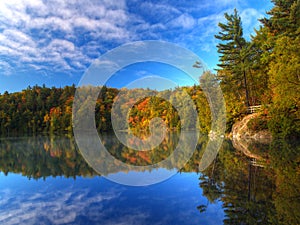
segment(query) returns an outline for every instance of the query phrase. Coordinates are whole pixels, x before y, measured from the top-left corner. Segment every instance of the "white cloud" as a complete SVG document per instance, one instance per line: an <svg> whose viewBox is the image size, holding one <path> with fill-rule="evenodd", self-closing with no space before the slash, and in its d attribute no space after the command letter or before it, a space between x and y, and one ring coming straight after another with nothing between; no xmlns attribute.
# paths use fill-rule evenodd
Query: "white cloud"
<svg viewBox="0 0 300 225"><path fill-rule="evenodd" d="M75 49L75 47L73 43L69 41L61 39L55 39L53 40L52 40L48 47L52 52L57 52L61 53L66 52L73 52Z"/></svg>
<svg viewBox="0 0 300 225"><path fill-rule="evenodd" d="M8 76L11 75L12 71L12 68L10 64L4 61L0 61L0 72L1 70L4 71L4 75ZM1 48L0 46L0 50L1 52ZM0 203L1 205L1 200Z"/></svg>
<svg viewBox="0 0 300 225"><path fill-rule="evenodd" d="M249 36L249 35L254 33L254 28L257 28L262 24L257 20L264 17L264 15L257 10L253 8L245 8L240 14L244 30L244 32L245 36Z"/></svg>
<svg viewBox="0 0 300 225"><path fill-rule="evenodd" d="M55 17L51 16L53 17L38 18L34 18L27 24L26 29L41 29L56 30L64 32L72 32L73 29L70 23L70 22L58 17Z"/></svg>
<svg viewBox="0 0 300 225"><path fill-rule="evenodd" d="M0 46L0 52L3 54L10 55L12 57L18 57L23 55L18 51L9 47L5 46Z"/></svg>
<svg viewBox="0 0 300 225"><path fill-rule="evenodd" d="M173 5L169 3L168 2L163 4L164 3L152 3L148 1L146 1L141 3L139 2L136 3L136 7L137 7L142 11L144 16L152 17L152 19L161 20L159 21L164 22L168 21L173 18L179 16L182 12L175 7L171 6Z"/></svg>
<svg viewBox="0 0 300 225"><path fill-rule="evenodd" d="M0 1L0 21L5 24L13 27L17 26L21 26L30 21L30 15L26 14L26 7L23 1L14 0L10 1L6 0L7 1Z"/></svg>
<svg viewBox="0 0 300 225"><path fill-rule="evenodd" d="M107 218L107 215L111 215L115 209L110 206L105 208L103 206L104 201L112 201L117 202L120 200L116 200L120 197L120 190L111 190L107 192L92 194L88 189L82 190L71 188L54 192L49 192L46 187L34 194L25 192L19 193L15 193L12 191L0 191L2 198L0 198L0 207L6 210L0 211L0 223L9 225L18 224L42 224L45 220L52 224L74 224L79 217L85 217L92 223L97 223L101 221L101 224L142 224L150 217L149 213L137 208L124 209L121 213L120 217L113 217Z"/></svg>
<svg viewBox="0 0 300 225"><path fill-rule="evenodd" d="M83 1L77 0L50 0L46 1L40 0L0 0L0 58L10 65L17 65L21 67L16 69L25 70L33 67L34 63L38 68L42 63L45 69L53 72L70 73L78 71L82 72L93 60L106 51L119 45L130 41L152 39L169 41L186 46L195 46L191 50L200 49L208 52L214 49L215 41L213 35L218 32L217 22L224 21L223 13L232 7L242 8L241 14L245 35L253 31L253 26L258 26L257 17L262 16L257 10L247 7L241 0L215 1L204 0L200 4L197 0L172 2L168 0L163 0L159 3L154 3L150 1L130 0L113 1L109 0L87 0ZM0 71L4 74L4 69L9 67L1 67Z"/></svg>
<svg viewBox="0 0 300 225"><path fill-rule="evenodd" d="M20 31L13 29L15 30L10 29L6 29L5 31L4 29L3 35L6 36L8 40L12 40L21 44L26 44L32 46L34 46L35 45L31 38L32 37L30 37L24 33Z"/></svg>
<svg viewBox="0 0 300 225"><path fill-rule="evenodd" d="M195 24L196 24L196 20L191 16L187 14L183 14L181 15L175 19L170 22L171 26L179 28L187 29L191 29L194 28Z"/></svg>
<svg viewBox="0 0 300 225"><path fill-rule="evenodd" d="M124 1L113 2L109 1L56 1L58 0L44 1L40 0L32 1L5 0L0 2L0 27L3 31L0 35L0 57L13 63L24 62L23 67L26 68L26 63L48 63L52 66L47 69L61 72L68 70L85 69L91 61L88 53L83 51L85 49L82 45L88 45L89 41L96 40L98 43L102 41L109 41L124 42L131 39L125 25L128 21L126 10L126 5ZM8 67L2 67L2 71ZM69 62L65 61L67 57Z"/></svg>

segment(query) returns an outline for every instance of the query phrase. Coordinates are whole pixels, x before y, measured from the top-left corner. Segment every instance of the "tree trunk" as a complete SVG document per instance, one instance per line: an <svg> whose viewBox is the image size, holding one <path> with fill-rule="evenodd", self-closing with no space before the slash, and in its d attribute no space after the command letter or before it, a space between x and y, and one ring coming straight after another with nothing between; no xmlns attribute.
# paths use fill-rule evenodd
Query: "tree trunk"
<svg viewBox="0 0 300 225"><path fill-rule="evenodd" d="M249 97L248 86L247 81L246 72L247 71L243 70L244 84L245 88L246 100L246 106L249 107L250 106Z"/></svg>

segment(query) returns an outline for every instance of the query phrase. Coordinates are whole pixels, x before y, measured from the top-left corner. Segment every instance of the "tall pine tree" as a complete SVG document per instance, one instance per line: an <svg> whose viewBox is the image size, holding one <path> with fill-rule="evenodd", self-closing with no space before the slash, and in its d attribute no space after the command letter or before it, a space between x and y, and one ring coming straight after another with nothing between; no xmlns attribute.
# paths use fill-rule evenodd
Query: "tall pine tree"
<svg viewBox="0 0 300 225"><path fill-rule="evenodd" d="M250 104L249 90L247 76L247 72L249 65L247 58L249 51L249 45L243 37L243 32L241 19L236 9L232 15L225 13L224 15L228 23L219 23L218 25L222 30L214 37L221 41L217 46L218 51L221 55L219 59L221 63L217 65L222 69L218 69L218 76L221 81L232 91L241 96L247 106L251 105ZM241 91L245 93L241 95Z"/></svg>

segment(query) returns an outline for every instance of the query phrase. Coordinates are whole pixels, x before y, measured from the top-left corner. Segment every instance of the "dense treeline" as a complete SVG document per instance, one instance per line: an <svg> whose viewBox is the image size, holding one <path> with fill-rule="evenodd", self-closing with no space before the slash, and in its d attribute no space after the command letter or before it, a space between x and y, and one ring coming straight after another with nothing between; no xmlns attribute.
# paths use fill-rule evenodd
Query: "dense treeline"
<svg viewBox="0 0 300 225"><path fill-rule="evenodd" d="M29 87L21 92L11 93L6 92L0 96L0 133L3 135L26 134L30 134L48 131L67 130L71 130L71 120L72 110L71 110L73 98L75 91L75 86L60 88L51 88L35 86L33 88Z"/></svg>
<svg viewBox="0 0 300 225"><path fill-rule="evenodd" d="M121 107L125 105L135 103L129 114L126 121L121 120L116 122L121 124L124 123L125 130L128 123L129 127L137 131L148 131L150 122L154 117L158 117L162 118L170 130L179 129L184 122L186 130L193 127L196 119L191 118L187 121L181 121L177 112L172 105L172 101L179 101L184 98L182 93L188 93L193 100L198 113L200 124L200 128L203 133L208 133L210 129L210 116L209 105L205 96L200 87L196 85L192 87L179 88L175 90L166 90L162 92L142 89L133 89L129 90L123 89L119 96L120 90L113 88L102 87L101 91L95 104L95 116L96 126L99 132L112 130L111 115L112 106L115 101L117 96ZM26 134L35 134L43 132L57 133L62 132L72 132L72 108L76 89L74 85L61 88L51 88L35 86L29 87L21 92L13 93L5 93L0 96L0 135L10 136ZM148 95L156 95L140 99L137 97L142 93ZM94 91L93 88L86 87L86 92ZM187 110L182 113L190 113Z"/></svg>
<svg viewBox="0 0 300 225"><path fill-rule="evenodd" d="M0 96L0 134L10 136L24 134L35 134L43 132L57 133L58 132L72 132L72 106L76 89L74 85L72 86L67 86L63 88L58 88L54 87L50 88L37 86L29 87L21 92L11 93L6 92ZM118 90L111 88L108 89L105 89L104 94L100 95L95 108L97 113L96 118L103 121L109 120L105 123L101 123L99 130L109 130L111 126L109 125L110 119L110 114L111 103Z"/></svg>
<svg viewBox="0 0 300 225"><path fill-rule="evenodd" d="M227 105L228 117L228 123L231 125L246 113L247 106L252 105L264 105L263 115L257 123L266 124L260 121L262 117L268 125L269 130L276 136L286 137L297 136L300 132L300 115L299 111L300 95L300 23L300 0L290 0L286 1L278 0L272 0L274 7L268 12L269 18L264 18L260 20L262 24L248 42L243 35L242 22L236 9L232 14L225 13L226 23L219 23L220 31L215 37L220 41L217 47L220 54L219 70L217 71L217 75L222 87Z"/></svg>

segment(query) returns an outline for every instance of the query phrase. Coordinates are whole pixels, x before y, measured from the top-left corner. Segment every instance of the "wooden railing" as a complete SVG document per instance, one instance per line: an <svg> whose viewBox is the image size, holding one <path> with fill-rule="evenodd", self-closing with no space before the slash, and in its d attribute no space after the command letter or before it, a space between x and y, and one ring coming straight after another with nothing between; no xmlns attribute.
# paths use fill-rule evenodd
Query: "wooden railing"
<svg viewBox="0 0 300 225"><path fill-rule="evenodd" d="M261 109L261 105L258 105L254 106L249 106L248 109L248 113L251 114L257 112Z"/></svg>

